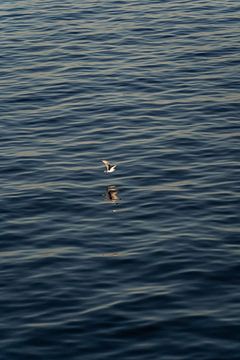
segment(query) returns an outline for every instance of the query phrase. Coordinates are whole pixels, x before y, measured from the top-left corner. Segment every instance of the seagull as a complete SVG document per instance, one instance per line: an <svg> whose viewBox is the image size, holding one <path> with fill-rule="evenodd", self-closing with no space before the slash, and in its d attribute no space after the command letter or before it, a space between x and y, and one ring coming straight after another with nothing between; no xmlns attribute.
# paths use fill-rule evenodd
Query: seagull
<svg viewBox="0 0 240 360"><path fill-rule="evenodd" d="M117 166L118 165L113 165L109 163L110 162L106 160L102 160L102 161L106 168L106 172L105 170L106 173L111 173L115 171Z"/></svg>

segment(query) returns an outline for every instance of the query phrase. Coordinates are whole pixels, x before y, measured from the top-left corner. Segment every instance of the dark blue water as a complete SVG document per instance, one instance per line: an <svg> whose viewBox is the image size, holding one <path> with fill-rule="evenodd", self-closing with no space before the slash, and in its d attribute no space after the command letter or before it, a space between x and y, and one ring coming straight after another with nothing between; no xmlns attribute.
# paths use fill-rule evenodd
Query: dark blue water
<svg viewBox="0 0 240 360"><path fill-rule="evenodd" d="M66 360L134 359L143 360L197 360L225 360L240 359L240 296L239 187L240 49L240 5L238 0L199 1L103 0L60 1L52 0L1 1L0 20L1 33L0 52L0 171L1 240L0 245L0 360ZM107 159L118 165L117 172L105 175L101 159Z"/></svg>

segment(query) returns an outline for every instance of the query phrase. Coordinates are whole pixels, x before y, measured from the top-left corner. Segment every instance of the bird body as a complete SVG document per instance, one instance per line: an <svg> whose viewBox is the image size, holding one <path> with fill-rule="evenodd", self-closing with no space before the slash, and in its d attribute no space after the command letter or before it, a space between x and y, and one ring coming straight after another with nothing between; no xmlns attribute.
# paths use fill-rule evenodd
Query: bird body
<svg viewBox="0 0 240 360"><path fill-rule="evenodd" d="M118 165L113 165L109 163L110 162L106 160L102 160L103 164L104 164L106 169L105 172L107 173L111 173L115 171L117 166Z"/></svg>

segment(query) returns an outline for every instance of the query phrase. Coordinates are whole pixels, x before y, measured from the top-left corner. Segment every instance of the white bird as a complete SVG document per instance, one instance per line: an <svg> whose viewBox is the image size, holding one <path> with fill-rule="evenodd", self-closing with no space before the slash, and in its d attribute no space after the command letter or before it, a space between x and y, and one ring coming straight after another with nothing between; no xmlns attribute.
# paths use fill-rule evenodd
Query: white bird
<svg viewBox="0 0 240 360"><path fill-rule="evenodd" d="M102 161L106 168L106 172L105 170L106 173L111 173L115 171L117 166L118 165L113 165L109 163L110 162L106 160L102 160Z"/></svg>

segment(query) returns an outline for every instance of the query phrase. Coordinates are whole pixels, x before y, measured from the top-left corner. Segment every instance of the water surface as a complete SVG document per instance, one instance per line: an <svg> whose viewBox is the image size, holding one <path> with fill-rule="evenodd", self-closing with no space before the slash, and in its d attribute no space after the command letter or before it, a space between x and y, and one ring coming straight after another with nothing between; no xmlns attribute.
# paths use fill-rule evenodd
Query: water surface
<svg viewBox="0 0 240 360"><path fill-rule="evenodd" d="M70 0L60 3L54 0L2 1L0 13L1 25L0 62L0 107L1 227L0 258L1 360L38 359L81 359L92 360L109 359L180 360L187 359L226 360L239 359L240 344L239 279L240 262L239 227L239 73L239 22L240 10L238 1L160 1ZM108 159L119 165L117 171L110 175L105 175L101 159Z"/></svg>

